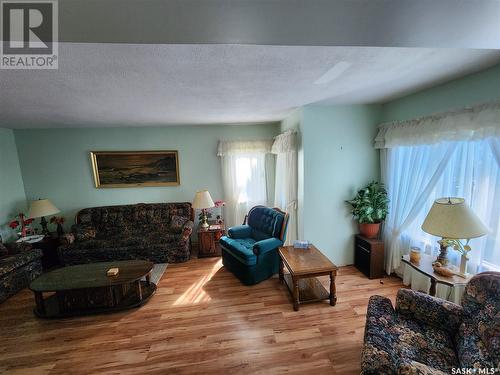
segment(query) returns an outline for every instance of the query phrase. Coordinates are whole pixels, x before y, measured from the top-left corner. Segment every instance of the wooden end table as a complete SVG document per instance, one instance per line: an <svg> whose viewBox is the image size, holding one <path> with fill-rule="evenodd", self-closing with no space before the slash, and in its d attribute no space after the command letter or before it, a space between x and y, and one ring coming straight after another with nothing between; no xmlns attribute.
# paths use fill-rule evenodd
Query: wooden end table
<svg viewBox="0 0 500 375"><path fill-rule="evenodd" d="M333 263L313 245L306 249L299 249L292 246L281 247L278 251L280 258L279 277L281 281L285 282L293 298L293 307L295 311L299 311L299 305L305 303L321 301L329 299L331 307L336 304L336 295L335 278L338 267ZM325 275L330 276L330 292L326 290L316 277ZM289 273L284 274L284 266L288 269Z"/></svg>
<svg viewBox="0 0 500 375"><path fill-rule="evenodd" d="M440 283L451 287L464 285L467 284L473 275L468 276L467 278L463 278L455 275L451 277L443 276L436 273L435 272L431 264L435 261L435 256L425 254L421 254L421 259L419 263L411 263L409 255L404 255L402 258L403 263L407 264L422 274L430 278L431 284L429 292L429 295L434 296L436 295L436 284Z"/></svg>
<svg viewBox="0 0 500 375"><path fill-rule="evenodd" d="M221 256L221 248L219 242L220 238L225 234L225 229L223 225L214 225L206 229L200 228L198 230L198 258L207 257Z"/></svg>

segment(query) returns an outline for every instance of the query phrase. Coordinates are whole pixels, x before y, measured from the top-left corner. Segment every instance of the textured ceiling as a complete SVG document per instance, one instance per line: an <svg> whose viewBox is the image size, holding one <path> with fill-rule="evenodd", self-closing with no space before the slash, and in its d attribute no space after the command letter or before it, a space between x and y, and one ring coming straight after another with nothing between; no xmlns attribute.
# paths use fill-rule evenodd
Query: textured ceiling
<svg viewBox="0 0 500 375"><path fill-rule="evenodd" d="M443 49L348 47L253 46L249 45L141 45L119 44L64 44L60 45L59 70L53 71L0 70L0 127L17 128L113 126L150 126L174 124L235 123L274 121L282 119L293 108L312 103L366 103L383 102L482 69L500 62L500 51Z"/></svg>

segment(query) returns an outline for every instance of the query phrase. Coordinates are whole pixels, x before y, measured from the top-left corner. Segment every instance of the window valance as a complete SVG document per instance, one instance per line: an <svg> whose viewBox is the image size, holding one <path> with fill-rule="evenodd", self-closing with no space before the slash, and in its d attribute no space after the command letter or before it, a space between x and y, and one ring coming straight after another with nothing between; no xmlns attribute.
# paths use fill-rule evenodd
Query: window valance
<svg viewBox="0 0 500 375"><path fill-rule="evenodd" d="M399 146L404 146L427 145L445 141L457 141L483 139L491 137L500 137L500 103L493 103L466 108L460 111L450 112L418 118L413 120L392 122L379 125L379 130L375 140L375 148L391 148Z"/></svg>
<svg viewBox="0 0 500 375"><path fill-rule="evenodd" d="M273 143L271 152L274 154L278 154L288 152L296 151L297 143L296 139L298 134L293 130L289 130L275 137L274 143Z"/></svg>
<svg viewBox="0 0 500 375"><path fill-rule="evenodd" d="M230 141L226 140L220 140L218 145L218 149L217 156L222 156L239 154L252 153L270 153L274 139L266 139L264 140L247 140L249 141L233 140Z"/></svg>

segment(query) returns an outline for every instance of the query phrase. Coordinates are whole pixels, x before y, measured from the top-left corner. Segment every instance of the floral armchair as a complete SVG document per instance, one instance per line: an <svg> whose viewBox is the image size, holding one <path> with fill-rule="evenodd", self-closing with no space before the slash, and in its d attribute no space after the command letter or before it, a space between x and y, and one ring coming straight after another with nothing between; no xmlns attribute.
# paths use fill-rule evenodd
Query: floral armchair
<svg viewBox="0 0 500 375"><path fill-rule="evenodd" d="M395 310L390 300L381 296L372 296L369 301L365 331L365 340L362 355L361 374L450 374L454 368L488 369L500 368L500 272L485 272L472 278L466 287L463 299L462 306L415 291L402 289L398 292Z"/></svg>

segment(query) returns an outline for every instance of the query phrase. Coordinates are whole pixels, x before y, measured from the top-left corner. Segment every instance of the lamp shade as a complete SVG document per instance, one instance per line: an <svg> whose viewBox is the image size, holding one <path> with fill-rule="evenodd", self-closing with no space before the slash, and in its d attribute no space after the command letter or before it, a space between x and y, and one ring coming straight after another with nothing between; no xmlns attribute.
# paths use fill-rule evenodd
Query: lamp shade
<svg viewBox="0 0 500 375"><path fill-rule="evenodd" d="M434 202L422 225L422 230L430 234L444 238L453 239L469 239L479 237L485 235L488 231L482 222L465 202L464 198L440 198Z"/></svg>
<svg viewBox="0 0 500 375"><path fill-rule="evenodd" d="M204 209L214 207L215 205L210 194L207 189L202 191L198 191L195 196L193 201L192 206L195 209Z"/></svg>
<svg viewBox="0 0 500 375"><path fill-rule="evenodd" d="M60 212L58 208L54 206L50 200L46 199L36 200L31 202L29 211L28 216L30 218L37 218L46 216L53 215Z"/></svg>

